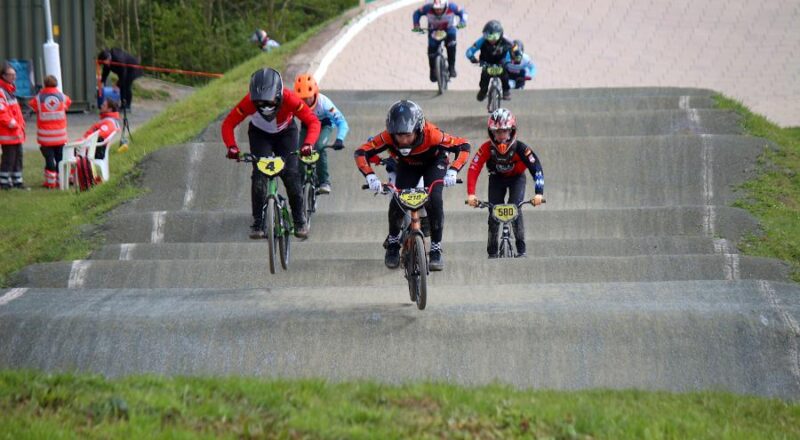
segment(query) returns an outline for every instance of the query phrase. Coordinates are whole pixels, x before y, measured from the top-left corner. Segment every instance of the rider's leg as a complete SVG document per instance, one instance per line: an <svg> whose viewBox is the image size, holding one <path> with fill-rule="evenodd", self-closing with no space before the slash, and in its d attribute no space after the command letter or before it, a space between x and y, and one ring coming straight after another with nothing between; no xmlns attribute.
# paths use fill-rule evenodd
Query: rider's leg
<svg viewBox="0 0 800 440"><path fill-rule="evenodd" d="M429 78L431 82L437 82L436 67L436 57L438 49L440 42L435 40L431 37L429 37L428 42L428 47L427 51L429 63Z"/></svg>
<svg viewBox="0 0 800 440"><path fill-rule="evenodd" d="M297 155L291 153L295 152L298 144L298 130L296 124L292 123L288 128L281 132L274 135L275 139L275 153L281 156L285 160L285 165L281 177L286 190L296 231L296 235L303 239L302 235L307 235L307 230L305 230L305 216L302 205L302 195L299 171L299 161Z"/></svg>
<svg viewBox="0 0 800 440"><path fill-rule="evenodd" d="M263 218L262 217L262 208L267 195L267 179L262 173L257 170L256 163L252 163L251 186L251 204L253 220L253 224L251 227L251 238L261 238L262 235L261 230ZM264 157L270 155L273 149L273 145L270 138L270 135L250 124L248 130L248 135L250 146L250 153L258 157Z"/></svg>
<svg viewBox="0 0 800 440"><path fill-rule="evenodd" d="M510 94L509 77L508 72L504 70L502 76L501 74L502 92L503 96L502 99L506 100L510 100Z"/></svg>
<svg viewBox="0 0 800 440"><path fill-rule="evenodd" d="M512 223L513 230L515 238L515 243L518 256L526 256L526 249L525 234L523 216L523 210L519 209L519 215ZM524 200L525 196L526 177L524 173L514 178L509 189L509 203L519 204Z"/></svg>
<svg viewBox="0 0 800 440"><path fill-rule="evenodd" d="M318 182L321 186L325 183L328 187L328 192L330 192L330 179L328 167L328 160L327 149L323 147L329 144L330 136L333 129L332 125L323 125L317 142L315 146L316 151L319 153L320 157L317 163L317 172Z"/></svg>
<svg viewBox="0 0 800 440"><path fill-rule="evenodd" d="M403 222L405 216L403 210L398 206L396 200L390 200L388 213L389 229L389 234L386 240L385 266L393 269L399 267L401 245L400 240L401 230ZM411 188L415 187L421 173L418 168L406 166L399 162L397 166L396 187L403 189Z"/></svg>
<svg viewBox="0 0 800 440"><path fill-rule="evenodd" d="M457 78L457 73L455 68L456 62L456 28L452 28L448 29L448 33L446 39L446 47L448 59L449 69L449 73L451 78Z"/></svg>
<svg viewBox="0 0 800 440"><path fill-rule="evenodd" d="M438 271L443 269L444 265L444 260L442 254L442 242L444 222L444 216L442 195L443 185L439 184L434 187L429 196L429 200L426 205L426 209L431 231L431 247L429 255L429 268L433 271ZM441 179L445 176L447 168L447 159L444 155L437 162L426 167L424 174L424 182L427 187L435 180Z"/></svg>
<svg viewBox="0 0 800 440"><path fill-rule="evenodd" d="M486 71L482 70L481 74L481 78L479 84L479 91L477 95L477 100L482 102L485 98L488 90L488 86L490 78Z"/></svg>

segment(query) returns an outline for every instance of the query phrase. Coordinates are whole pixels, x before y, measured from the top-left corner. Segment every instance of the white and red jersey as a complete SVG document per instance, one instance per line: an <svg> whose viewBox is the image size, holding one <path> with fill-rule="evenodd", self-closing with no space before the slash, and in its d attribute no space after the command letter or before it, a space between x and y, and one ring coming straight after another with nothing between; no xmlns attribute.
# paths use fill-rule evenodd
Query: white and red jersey
<svg viewBox="0 0 800 440"><path fill-rule="evenodd" d="M248 93L228 115L223 122L221 129L223 142L227 148L236 145L234 128L248 116L253 115L251 120L252 124L264 132L274 134L286 130L293 121L295 115L307 128L306 139L301 143L314 145L319 137L321 125L319 120L311 109L292 91L284 88L282 101L274 119L270 121L266 120L257 110Z"/></svg>

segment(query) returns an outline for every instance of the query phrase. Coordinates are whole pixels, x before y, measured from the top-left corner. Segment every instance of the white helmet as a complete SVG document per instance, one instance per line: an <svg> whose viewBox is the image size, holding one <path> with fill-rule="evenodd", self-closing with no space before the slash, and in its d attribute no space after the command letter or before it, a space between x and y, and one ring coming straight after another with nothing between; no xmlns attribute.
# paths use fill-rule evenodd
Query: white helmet
<svg viewBox="0 0 800 440"><path fill-rule="evenodd" d="M432 4L432 8L433 10L436 15L442 15L447 8L448 4L448 0L433 0Z"/></svg>

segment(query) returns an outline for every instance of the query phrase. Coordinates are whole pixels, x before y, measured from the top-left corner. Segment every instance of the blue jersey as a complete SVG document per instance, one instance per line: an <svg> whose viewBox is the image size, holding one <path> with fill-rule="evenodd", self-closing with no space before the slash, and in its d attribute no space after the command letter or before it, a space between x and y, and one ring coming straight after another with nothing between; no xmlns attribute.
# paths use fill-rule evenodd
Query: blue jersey
<svg viewBox="0 0 800 440"><path fill-rule="evenodd" d="M536 72L536 68L530 57L527 54L523 53L522 61L519 64L511 60L505 64L506 71L511 75L517 77L524 76L528 77L533 78Z"/></svg>
<svg viewBox="0 0 800 440"><path fill-rule="evenodd" d="M334 125L337 129L337 139L344 141L345 138L349 130L348 124L344 116L327 96L319 92L316 104L312 110L315 114L323 126L328 125Z"/></svg>
<svg viewBox="0 0 800 440"><path fill-rule="evenodd" d="M485 63L499 65L503 66L511 60L511 54L512 43L503 36L498 42L493 45L488 42L482 35L474 44L467 49L466 56L470 60L480 51L479 60Z"/></svg>
<svg viewBox="0 0 800 440"><path fill-rule="evenodd" d="M455 29L456 24L455 20L457 15L461 24L466 25L467 21L467 12L452 2L449 2L447 7L442 15L437 15L433 12L433 8L432 4L426 4L414 11L413 18L413 23L414 27L420 27L420 19L423 15L427 17L428 27L429 30L442 30Z"/></svg>

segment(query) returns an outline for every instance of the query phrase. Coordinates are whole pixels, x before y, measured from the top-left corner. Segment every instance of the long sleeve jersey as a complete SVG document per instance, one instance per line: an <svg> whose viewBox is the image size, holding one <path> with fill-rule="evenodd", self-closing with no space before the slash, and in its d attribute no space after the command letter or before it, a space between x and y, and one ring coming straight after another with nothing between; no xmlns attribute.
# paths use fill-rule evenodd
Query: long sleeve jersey
<svg viewBox="0 0 800 440"><path fill-rule="evenodd" d="M354 154L356 163L363 176L374 173L369 160L384 151L389 150L390 154L399 162L413 166L424 166L435 162L442 155L453 152L457 158L450 164L450 168L459 171L469 158L470 145L466 139L452 136L444 132L432 123L426 121L422 134L423 138L419 145L415 146L407 156L402 156L388 131L383 131L358 148Z"/></svg>
<svg viewBox="0 0 800 440"><path fill-rule="evenodd" d="M505 65L506 70L510 75L521 76L524 72L524 76L532 78L536 75L536 69L535 65L527 54L523 54L522 62L517 63L512 60L508 61Z"/></svg>
<svg viewBox="0 0 800 440"><path fill-rule="evenodd" d="M531 148L521 141L516 141L513 147L514 151L509 160L505 161L499 161L496 157L490 141L487 141L478 149L469 166L467 180L467 191L468 195L474 195L478 178L485 164L491 173L509 177L521 175L527 169L533 177L535 194L543 194L544 188L544 182L543 169L540 161Z"/></svg>
<svg viewBox="0 0 800 440"><path fill-rule="evenodd" d="M251 123L259 129L268 133L278 133L283 131L292 123L295 116L307 127L306 137L302 143L314 145L319 137L321 125L319 120L308 106L292 91L284 88L282 101L274 120L268 121L259 113L250 99L249 94L245 95L224 120L221 129L224 146L229 147L236 145L234 128L249 116L253 115Z"/></svg>
<svg viewBox="0 0 800 440"><path fill-rule="evenodd" d="M432 4L426 4L415 10L413 14L413 23L414 27L420 27L420 18L424 15L427 19L429 30L445 30L455 28L456 24L456 17L458 17L461 24L466 25L468 16L466 12L463 8L459 8L454 2L448 2L446 10L440 16L434 13Z"/></svg>
<svg viewBox="0 0 800 440"><path fill-rule="evenodd" d="M479 61L491 64L502 66L510 62L511 58L510 53L511 53L512 43L504 37L494 44L490 44L482 35L474 44L467 49L466 57L471 60L479 50Z"/></svg>
<svg viewBox="0 0 800 440"><path fill-rule="evenodd" d="M337 139L344 141L349 130L348 124L344 116L341 112L329 98L323 94L319 92L316 104L313 110L320 122L323 126L332 125L336 127L337 131Z"/></svg>

